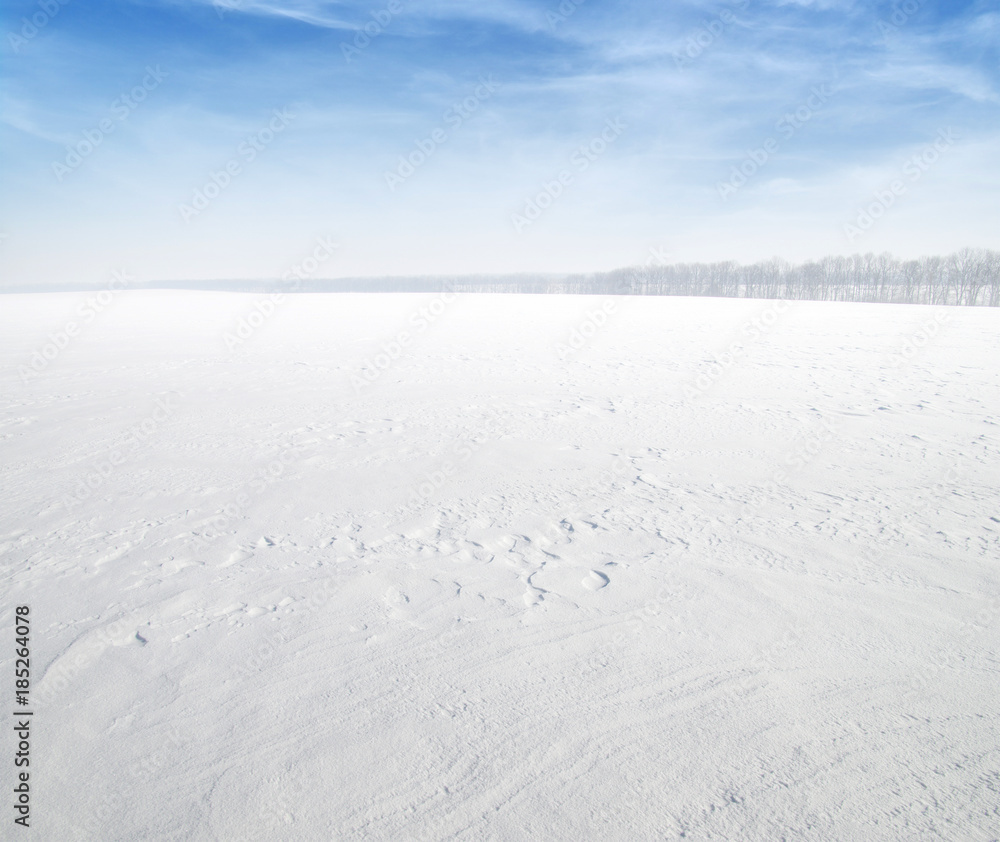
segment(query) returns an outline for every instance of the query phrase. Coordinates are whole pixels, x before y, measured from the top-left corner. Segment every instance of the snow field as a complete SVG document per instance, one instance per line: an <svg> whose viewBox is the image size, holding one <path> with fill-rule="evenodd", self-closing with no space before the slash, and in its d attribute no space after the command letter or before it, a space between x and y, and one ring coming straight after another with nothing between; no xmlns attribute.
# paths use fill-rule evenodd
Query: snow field
<svg viewBox="0 0 1000 842"><path fill-rule="evenodd" d="M998 712L1000 311L962 308L681 298L496 295L295 295L261 308L263 295L123 290L90 321L80 319L88 294L4 295L0 301L2 626L12 628L15 605L32 606L33 838L49 840L311 840L996 839L1000 825ZM2 676L12 676L11 647L0 653Z"/></svg>

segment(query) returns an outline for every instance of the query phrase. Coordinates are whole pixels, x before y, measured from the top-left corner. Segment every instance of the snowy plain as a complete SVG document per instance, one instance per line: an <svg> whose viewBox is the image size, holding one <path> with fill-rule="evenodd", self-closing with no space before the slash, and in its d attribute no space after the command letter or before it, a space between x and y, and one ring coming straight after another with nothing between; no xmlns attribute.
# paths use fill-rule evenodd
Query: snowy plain
<svg viewBox="0 0 1000 842"><path fill-rule="evenodd" d="M996 840L1000 834L1000 312L988 309L682 298L496 295L292 295L269 308L257 294L124 290L90 322L80 318L91 292L0 296L2 629L12 639L14 605L31 606L33 675L32 828L18 837L42 840ZM43 349L73 321L80 329L48 360ZM1 687L13 677L13 643L0 650ZM6 726L0 748L9 758L14 734Z"/></svg>

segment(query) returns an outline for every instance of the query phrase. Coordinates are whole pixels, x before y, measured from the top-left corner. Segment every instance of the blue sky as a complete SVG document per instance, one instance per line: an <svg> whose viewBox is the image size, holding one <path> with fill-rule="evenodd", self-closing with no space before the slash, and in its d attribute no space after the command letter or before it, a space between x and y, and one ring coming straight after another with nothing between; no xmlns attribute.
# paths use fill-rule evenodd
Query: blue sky
<svg viewBox="0 0 1000 842"><path fill-rule="evenodd" d="M905 257L969 246L1000 247L1000 12L995 1L867 3L844 0L739 0L719 3L498 0L349 0L175 0L171 2L8 1L2 23L0 267L3 284L99 283L117 268L141 280L278 277L315 250L318 237L331 237L341 246L315 276L597 270L656 261L819 257L826 254L888 250Z"/></svg>

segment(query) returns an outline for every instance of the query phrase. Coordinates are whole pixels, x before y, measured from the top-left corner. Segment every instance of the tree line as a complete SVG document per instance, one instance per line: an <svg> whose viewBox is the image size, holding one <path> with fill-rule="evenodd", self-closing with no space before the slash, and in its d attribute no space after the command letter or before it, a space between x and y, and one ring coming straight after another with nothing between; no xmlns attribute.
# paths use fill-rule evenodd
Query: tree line
<svg viewBox="0 0 1000 842"><path fill-rule="evenodd" d="M887 253L828 257L795 265L778 257L745 265L732 261L705 263L653 263L597 273L572 275L528 274L319 279L304 277L291 284L283 280L163 281L133 284L130 288L193 289L260 293L277 292L440 292L699 296L1000 307L1000 252L979 248L965 248L948 255L901 260ZM0 292L78 291L82 288L66 285L57 287L3 288Z"/></svg>
<svg viewBox="0 0 1000 842"><path fill-rule="evenodd" d="M735 262L658 264L624 268L603 273L555 278L458 278L451 284L455 291L667 295L979 306L1000 306L1000 252L984 249L966 248L949 255L900 260L889 254L833 256L796 265L778 258L743 265Z"/></svg>

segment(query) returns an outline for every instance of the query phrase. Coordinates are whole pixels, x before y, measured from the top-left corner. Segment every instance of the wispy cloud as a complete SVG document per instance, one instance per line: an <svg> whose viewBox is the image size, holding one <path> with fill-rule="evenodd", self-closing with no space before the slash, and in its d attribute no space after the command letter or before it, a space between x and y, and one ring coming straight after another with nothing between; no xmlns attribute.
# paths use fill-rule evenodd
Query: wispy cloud
<svg viewBox="0 0 1000 842"><path fill-rule="evenodd" d="M87 262L66 250L41 259L29 250L45 223L77 232L98 274L114 263L126 229L150 270L196 277L230 260L233 275L282 260L266 254L296 250L295 229L344 230L339 267L356 274L408 271L569 268L625 263L671 232L690 246L710 250L712 226L727 233L713 247L738 258L754 234L763 253L784 253L791 235L802 249L828 252L847 208L876 187L879 174L945 124L960 129L966 149L995 140L998 113L997 12L981 0L963 8L923 5L894 24L890 4L756 0L697 2L530 0L401 0L387 19L388 1L253 0L117 0L88 13L70 3L23 49L3 62L0 138L7 152L0 166L10 188L0 200L0 226L10 234L1 269L12 278L73 270ZM176 206L278 108L294 107L297 120L253 167L186 230L172 230ZM630 128L524 237L508 241L509 214L609 119L621 117ZM51 183L50 162L105 115L112 100L136 84L148 62L160 62L172 75L58 191ZM837 94L804 121L732 203L721 208L716 185L802 105L817 84L835 85ZM403 187L388 195L382 175L437 128L448 136ZM485 74L500 84L496 94L478 101L457 132L449 120ZM956 150L969 206L983 212L968 161ZM908 242L920 249L939 220L928 214ZM363 42L366 25L371 43L347 62L342 45ZM10 22L36 8L27 0L12 0ZM769 235L752 219L768 220ZM872 237L890 237L889 224Z"/></svg>

